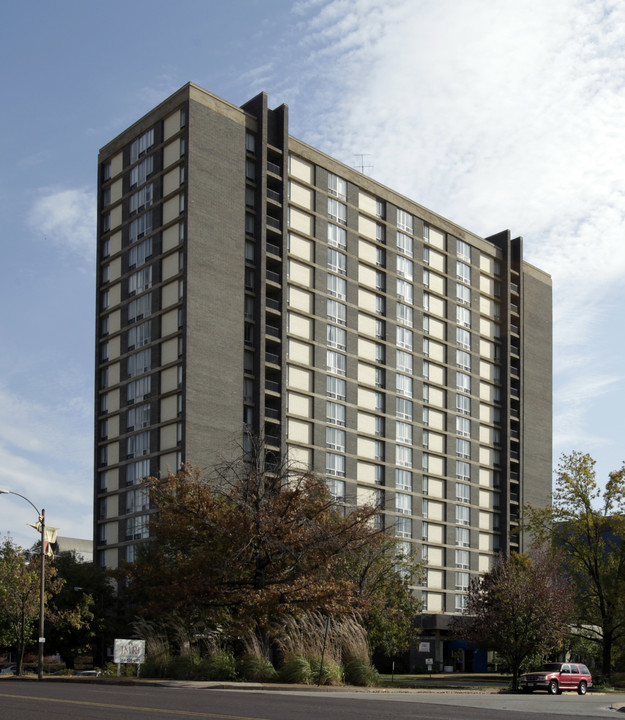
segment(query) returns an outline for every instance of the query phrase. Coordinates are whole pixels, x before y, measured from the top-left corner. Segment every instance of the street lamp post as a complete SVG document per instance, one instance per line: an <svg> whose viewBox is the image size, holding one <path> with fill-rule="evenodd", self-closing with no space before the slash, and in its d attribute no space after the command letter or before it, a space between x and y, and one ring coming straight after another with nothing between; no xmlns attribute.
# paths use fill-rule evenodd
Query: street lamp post
<svg viewBox="0 0 625 720"><path fill-rule="evenodd" d="M0 489L0 494L10 494L18 496L25 500L34 508L38 515L39 522L38 523L41 537L40 584L39 623L38 652L38 679L43 680L43 664L45 637L44 636L45 614L45 509L39 510L27 497L16 492L4 489Z"/></svg>

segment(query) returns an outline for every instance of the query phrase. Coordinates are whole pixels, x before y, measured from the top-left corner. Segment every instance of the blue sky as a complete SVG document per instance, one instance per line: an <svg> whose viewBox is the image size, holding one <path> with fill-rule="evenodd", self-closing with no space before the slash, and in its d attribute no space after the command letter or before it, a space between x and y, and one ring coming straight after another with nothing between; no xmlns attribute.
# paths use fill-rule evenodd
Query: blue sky
<svg viewBox="0 0 625 720"><path fill-rule="evenodd" d="M621 403L625 405L623 315L625 304L625 5L617 0L324 0L145 1L35 1L3 4L0 14L0 69L4 97L0 114L0 209L2 248L0 274L0 487L23 493L47 511L48 522L66 536L91 537L94 311L95 186L97 151L116 134L189 80L238 105L264 89L272 106L290 105L290 133L356 167L362 154L369 175L478 234L488 235L506 228L525 239L525 258L551 274L554 284L554 456L577 449L593 454L602 481L625 460ZM37 538L26 525L34 511L20 499L0 495L0 534L8 533L25 546Z"/></svg>

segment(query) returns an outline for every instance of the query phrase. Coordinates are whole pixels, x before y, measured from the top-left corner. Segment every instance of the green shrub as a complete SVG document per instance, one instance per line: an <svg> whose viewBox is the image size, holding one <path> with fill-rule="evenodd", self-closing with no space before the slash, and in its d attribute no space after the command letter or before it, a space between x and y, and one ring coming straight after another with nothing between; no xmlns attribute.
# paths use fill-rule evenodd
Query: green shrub
<svg viewBox="0 0 625 720"><path fill-rule="evenodd" d="M212 680L233 680L237 678L237 674L236 661L233 654L229 651L224 649L218 649L211 653L204 663L202 664L207 673L207 679Z"/></svg>
<svg viewBox="0 0 625 720"><path fill-rule="evenodd" d="M379 674L375 667L362 657L352 657L347 660L344 665L344 670L345 682L350 685L372 687L379 685Z"/></svg>
<svg viewBox="0 0 625 720"><path fill-rule="evenodd" d="M310 664L304 656L299 654L290 654L285 657L283 664L279 672L279 679L286 683L306 684L310 684L311 674L311 669Z"/></svg>
<svg viewBox="0 0 625 720"><path fill-rule="evenodd" d="M320 657L313 656L309 658L310 668L310 684L321 685L338 685L342 683L343 674L341 666L337 662L331 658L325 657L322 666Z"/></svg>
<svg viewBox="0 0 625 720"><path fill-rule="evenodd" d="M240 673L243 679L254 682L271 682L276 680L279 675L268 658L256 655L248 654L243 657L240 663Z"/></svg>

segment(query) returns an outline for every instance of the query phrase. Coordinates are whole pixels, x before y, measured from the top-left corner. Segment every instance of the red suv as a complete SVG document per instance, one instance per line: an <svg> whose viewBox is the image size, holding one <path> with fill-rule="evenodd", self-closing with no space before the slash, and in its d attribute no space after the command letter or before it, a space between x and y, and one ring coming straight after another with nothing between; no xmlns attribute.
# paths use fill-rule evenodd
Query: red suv
<svg viewBox="0 0 625 720"><path fill-rule="evenodd" d="M535 690L545 690L551 695L559 694L564 690L577 690L578 694L585 695L588 688L592 688L592 677L588 669L585 665L577 663L547 663L542 666L542 670L522 675L520 679L521 689L525 692L531 692Z"/></svg>

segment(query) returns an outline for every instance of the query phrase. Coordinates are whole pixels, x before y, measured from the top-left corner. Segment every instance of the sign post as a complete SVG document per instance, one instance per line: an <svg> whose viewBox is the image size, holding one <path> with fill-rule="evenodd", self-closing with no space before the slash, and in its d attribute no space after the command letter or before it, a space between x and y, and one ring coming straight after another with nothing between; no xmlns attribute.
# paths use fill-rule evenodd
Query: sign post
<svg viewBox="0 0 625 720"><path fill-rule="evenodd" d="M432 676L433 664L433 658L426 658L425 661L428 670L430 674L430 678Z"/></svg>
<svg viewBox="0 0 625 720"><path fill-rule="evenodd" d="M145 640L114 639L114 661L117 665L117 676L119 677L121 673L121 664L137 664L137 677L140 677L140 664L145 662Z"/></svg>

